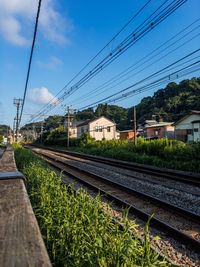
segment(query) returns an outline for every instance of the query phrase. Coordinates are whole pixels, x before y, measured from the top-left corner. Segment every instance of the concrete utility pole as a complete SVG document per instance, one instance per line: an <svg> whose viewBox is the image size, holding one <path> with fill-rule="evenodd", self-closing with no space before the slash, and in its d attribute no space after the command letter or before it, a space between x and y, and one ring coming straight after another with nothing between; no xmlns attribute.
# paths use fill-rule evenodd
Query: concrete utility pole
<svg viewBox="0 0 200 267"><path fill-rule="evenodd" d="M137 144L136 131L136 108L134 105L134 144L136 145Z"/></svg>
<svg viewBox="0 0 200 267"><path fill-rule="evenodd" d="M21 99L14 98L14 100L13 104L16 106L17 110L16 117L15 116L16 122L16 132L15 130L16 138L16 142L18 142L19 127L19 117L20 109L22 105L23 100Z"/></svg>

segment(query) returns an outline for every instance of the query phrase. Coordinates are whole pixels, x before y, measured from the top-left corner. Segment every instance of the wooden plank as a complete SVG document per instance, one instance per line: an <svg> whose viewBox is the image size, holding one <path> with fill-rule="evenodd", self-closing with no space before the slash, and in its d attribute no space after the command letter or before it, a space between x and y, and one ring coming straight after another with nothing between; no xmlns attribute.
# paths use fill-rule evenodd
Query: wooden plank
<svg viewBox="0 0 200 267"><path fill-rule="evenodd" d="M51 266L51 264L44 244L41 236L39 228L30 203L23 180L19 179L13 180L6 180L0 181L0 266L7 266L12 267L17 266L21 267L26 266Z"/></svg>
<svg viewBox="0 0 200 267"><path fill-rule="evenodd" d="M13 149L10 146L4 153L0 161L0 170L1 174L0 185L0 267L15 267L38 266L47 267L52 266L44 244L37 221L33 212L32 208L26 189L24 181L20 176L21 174L18 172L15 164ZM3 178L4 174L8 179ZM15 173L17 177L14 177Z"/></svg>

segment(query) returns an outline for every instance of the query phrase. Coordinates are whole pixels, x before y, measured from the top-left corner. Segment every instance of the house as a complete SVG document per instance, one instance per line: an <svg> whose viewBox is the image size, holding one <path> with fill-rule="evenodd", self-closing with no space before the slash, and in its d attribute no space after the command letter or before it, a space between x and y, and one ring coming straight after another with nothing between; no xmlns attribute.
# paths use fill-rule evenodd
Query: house
<svg viewBox="0 0 200 267"><path fill-rule="evenodd" d="M82 123L84 122L82 121L78 121L70 118L69 123L69 137L72 138L77 138L77 125L81 124ZM68 122L67 118L64 122L64 130L67 131L68 126Z"/></svg>
<svg viewBox="0 0 200 267"><path fill-rule="evenodd" d="M132 130L127 130L119 131L119 138L122 140L133 139L135 135L134 134L134 130L130 129Z"/></svg>
<svg viewBox="0 0 200 267"><path fill-rule="evenodd" d="M184 142L189 141L200 141L200 111L194 110L192 110L189 114L185 116L175 123L174 122L175 130L175 136L177 140L184 141Z"/></svg>
<svg viewBox="0 0 200 267"><path fill-rule="evenodd" d="M155 122L148 125L144 126L144 137L147 138L174 138L174 129L173 122Z"/></svg>
<svg viewBox="0 0 200 267"><path fill-rule="evenodd" d="M83 133L89 133L91 137L92 137L96 140L109 140L116 139L117 137L116 128L116 124L112 121L108 119L103 116L100 117L95 119L89 120L87 120L77 125L77 137L80 138Z"/></svg>

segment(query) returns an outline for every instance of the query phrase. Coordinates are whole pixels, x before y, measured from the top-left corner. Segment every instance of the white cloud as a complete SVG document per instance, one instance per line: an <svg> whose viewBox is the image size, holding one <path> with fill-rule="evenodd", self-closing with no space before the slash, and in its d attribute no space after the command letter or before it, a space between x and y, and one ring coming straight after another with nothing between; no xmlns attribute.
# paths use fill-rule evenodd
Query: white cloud
<svg viewBox="0 0 200 267"><path fill-rule="evenodd" d="M46 104L53 100L52 103L53 105L57 105L58 104L58 100L46 87L40 87L42 88L37 88L31 89L28 93L28 99L32 102L36 104Z"/></svg>
<svg viewBox="0 0 200 267"><path fill-rule="evenodd" d="M54 56L52 56L45 62L39 60L37 61L37 65L42 68L52 69L56 69L62 66L63 65L63 61L62 61L58 58Z"/></svg>
<svg viewBox="0 0 200 267"><path fill-rule="evenodd" d="M32 37L29 33L33 33L33 24L35 20L38 4L38 0L0 0L0 35L9 42L13 44L22 46L30 43ZM70 42L66 34L72 30L72 23L67 19L62 17L58 11L55 6L55 0L46 0L42 1L41 10L39 21L39 29L42 33L45 39L61 44Z"/></svg>

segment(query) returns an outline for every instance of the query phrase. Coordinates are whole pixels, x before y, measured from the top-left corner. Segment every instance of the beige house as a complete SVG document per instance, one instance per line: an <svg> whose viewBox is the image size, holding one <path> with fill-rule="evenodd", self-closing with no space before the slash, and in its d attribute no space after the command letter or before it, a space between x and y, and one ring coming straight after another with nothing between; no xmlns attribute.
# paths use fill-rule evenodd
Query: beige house
<svg viewBox="0 0 200 267"><path fill-rule="evenodd" d="M200 111L192 110L190 113L175 123L174 122L175 130L175 135L177 140L180 140L185 142L188 141L200 141Z"/></svg>
<svg viewBox="0 0 200 267"><path fill-rule="evenodd" d="M87 120L77 125L77 138L80 138L83 133L89 133L91 137L92 137L96 140L110 140L115 139L117 138L116 125L114 122L102 116L103 117L95 118L97 119Z"/></svg>

